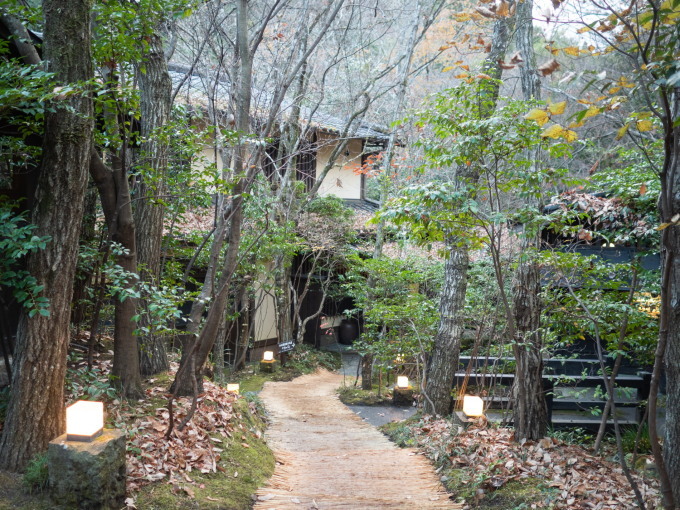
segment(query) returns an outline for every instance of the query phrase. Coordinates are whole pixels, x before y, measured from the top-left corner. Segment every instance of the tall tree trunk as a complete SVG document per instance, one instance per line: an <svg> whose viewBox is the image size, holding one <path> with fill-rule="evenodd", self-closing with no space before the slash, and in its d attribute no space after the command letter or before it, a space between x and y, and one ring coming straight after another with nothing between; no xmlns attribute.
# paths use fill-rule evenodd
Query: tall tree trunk
<svg viewBox="0 0 680 510"><path fill-rule="evenodd" d="M112 374L115 378L114 383L125 396L131 398L139 398L143 396L139 366L139 354L136 339L134 335L135 325L132 319L136 313L138 299L130 297L118 299L115 306L114 356L112 370ZM126 148L124 143L122 151L122 157L112 157L112 175L117 195L117 215L112 239L126 248L125 252L117 255L116 262L125 271L136 275L137 267L137 259L135 237L135 228L132 210L130 202L130 194L126 169ZM136 283L136 276L126 282L128 287L134 287Z"/></svg>
<svg viewBox="0 0 680 510"><path fill-rule="evenodd" d="M461 340L464 328L463 313L467 283L467 274L469 262L467 246L457 243L457 239L447 237L448 258L445 262L444 275L444 284L441 292L439 309L440 315L440 321L429 366L426 380L424 409L425 413L444 416L450 414L452 407L452 398L451 394L459 358Z"/></svg>
<svg viewBox="0 0 680 510"><path fill-rule="evenodd" d="M45 130L40 178L32 220L37 227L35 234L52 238L46 248L30 255L28 267L40 285L44 285L43 295L49 299L50 316L35 315L32 319L23 311L19 324L10 399L0 445L0 467L12 470L21 470L35 454L45 450L49 441L63 432L65 427L64 384L69 333L70 308L77 257L93 125L93 109L90 94L74 94L61 101L68 109L55 104L56 112L45 111ZM43 0L43 11L45 18L44 53L48 71L55 73L55 83L66 86L86 82L93 77L91 55L90 2L86 0Z"/></svg>
<svg viewBox="0 0 680 510"><path fill-rule="evenodd" d="M274 257L274 281L277 291L275 295L277 331L278 344L294 338L293 333L293 323L291 317L291 311L292 307L291 300L291 290L292 264L289 257L284 254L280 254Z"/></svg>
<svg viewBox="0 0 680 510"><path fill-rule="evenodd" d="M162 131L170 118L172 86L163 49L161 37L155 34L148 38L148 50L137 70L141 100L141 130L142 142L139 153L140 159L137 164L142 167L143 177L136 194L135 219L138 260L142 280L155 285L159 285L161 268L160 263L164 213L163 196L166 192L165 174L167 170L169 148L167 138ZM169 369L164 338L152 334L139 337L140 363L140 370L143 375L152 375ZM149 325L148 317L142 312L142 325ZM142 308L146 308L145 303L141 303Z"/></svg>
<svg viewBox="0 0 680 510"><path fill-rule="evenodd" d="M676 505L680 502L680 298L680 227L675 224L663 230L662 243L662 260L669 266L668 277L662 280L661 295L661 314L660 342L665 348L664 363L667 382L667 398L665 422L665 440L663 444L663 458L673 498ZM669 96L670 114L666 120L673 127L668 129L664 145L664 164L662 176L661 222L671 222L680 212L680 115L680 88L676 88ZM654 408L650 407L650 436L654 447L658 449L655 428L656 402L650 394L650 405L653 399ZM652 391L658 390L658 383L652 385ZM660 362L657 352L656 364ZM662 266L662 275L666 272ZM665 500L671 502L667 495Z"/></svg>
<svg viewBox="0 0 680 510"><path fill-rule="evenodd" d="M513 389L513 419L515 430L515 440L519 441L523 439L534 440L542 438L546 433L548 422L548 415L542 377L543 367L542 353L543 341L540 331L540 276L536 254L540 240L537 236L525 234L522 252L522 259L518 268L514 293L513 319L515 323L513 343L513 350L516 361L515 378ZM536 60L533 45L533 0L517 1L515 41L523 62L520 72L524 100L541 100L541 86L536 66ZM529 149L527 156L532 163L532 169L536 170L540 163L538 149Z"/></svg>
<svg viewBox="0 0 680 510"><path fill-rule="evenodd" d="M513 350L516 362L515 378L513 386L513 418L516 440L525 439L536 440L545 436L548 418L546 403L542 382L543 368L542 347L543 343L540 331L540 305L539 301L540 287L540 271L533 252L536 246L527 246L530 259L519 264L514 293L514 304L515 336L513 344Z"/></svg>
<svg viewBox="0 0 680 510"><path fill-rule="evenodd" d="M125 147L121 152L121 156L112 156L111 169L104 163L95 149L91 147L89 167L91 175L97 186L105 218L112 240L122 245L128 252L115 257L117 264L127 271L133 273L137 270L134 223L130 200L128 181L124 162L126 154ZM134 335L134 324L132 320L136 312L136 300L129 298L122 301L116 299L115 308L114 354L112 373L117 377L115 383L129 398L139 398L142 394L137 341ZM130 286L136 282L127 282Z"/></svg>

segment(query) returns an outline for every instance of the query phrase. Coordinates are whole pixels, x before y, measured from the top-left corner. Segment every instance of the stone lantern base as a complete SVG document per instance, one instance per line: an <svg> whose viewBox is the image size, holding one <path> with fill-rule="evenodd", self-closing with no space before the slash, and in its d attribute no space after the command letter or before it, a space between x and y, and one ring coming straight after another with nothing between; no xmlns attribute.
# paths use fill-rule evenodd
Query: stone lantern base
<svg viewBox="0 0 680 510"><path fill-rule="evenodd" d="M104 430L101 435L89 442L68 441L65 434L51 441L48 448L48 465L50 494L54 502L67 508L117 510L125 506L126 476L126 448L125 435L120 430Z"/></svg>
<svg viewBox="0 0 680 510"><path fill-rule="evenodd" d="M260 362L260 372L265 373L273 373L277 364L276 360L267 361L263 360L261 361Z"/></svg>
<svg viewBox="0 0 680 510"><path fill-rule="evenodd" d="M393 405L400 406L410 406L413 404L414 396L414 392L413 388L409 386L408 388L401 388L395 387L393 390Z"/></svg>

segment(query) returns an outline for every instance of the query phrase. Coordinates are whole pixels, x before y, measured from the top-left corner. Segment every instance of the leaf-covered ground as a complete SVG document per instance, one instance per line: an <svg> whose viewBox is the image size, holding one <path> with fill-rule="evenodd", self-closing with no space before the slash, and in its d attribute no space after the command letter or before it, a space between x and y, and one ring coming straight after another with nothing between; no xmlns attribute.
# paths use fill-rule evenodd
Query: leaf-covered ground
<svg viewBox="0 0 680 510"><path fill-rule="evenodd" d="M148 510L175 508L226 509L246 509L252 506L252 495L274 471L274 458L263 437L264 427L263 414L256 398L234 394L209 381L204 384L205 392L199 396L195 415L183 430L174 429L170 437L165 439L169 418L167 407L168 388L178 364L172 363L172 371L144 381L146 398L138 401L124 401L106 396L107 381L111 366L111 360L97 358L92 372L73 364L71 371L72 378L67 385L67 397L71 400L102 391L98 396L106 401L106 427L119 428L127 433L127 507ZM8 508L34 509L55 508L46 494L28 494L20 476L0 472L0 478L5 482L0 493L0 509ZM191 406L190 397L175 400L175 425L180 424Z"/></svg>
<svg viewBox="0 0 680 510"><path fill-rule="evenodd" d="M618 464L592 454L582 446L568 444L553 438L545 438L537 442L527 441L520 443L514 441L512 429L489 426L470 426L466 430L448 420L425 418L385 427L385 432L401 445L419 447L438 467L438 471L447 487L466 508L534 508L616 510L637 508L633 492ZM655 508L659 501L658 484L651 474L643 469L634 476L649 508ZM646 458L637 464L644 466Z"/></svg>

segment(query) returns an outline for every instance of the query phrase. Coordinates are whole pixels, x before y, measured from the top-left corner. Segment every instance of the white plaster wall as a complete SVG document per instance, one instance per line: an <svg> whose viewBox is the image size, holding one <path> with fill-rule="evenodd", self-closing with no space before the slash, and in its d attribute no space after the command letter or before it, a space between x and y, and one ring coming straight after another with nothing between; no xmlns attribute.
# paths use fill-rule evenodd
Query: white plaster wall
<svg viewBox="0 0 680 510"><path fill-rule="evenodd" d="M216 153L213 147L205 146L192 158L192 174L198 176L208 167L215 163L215 157ZM221 171L223 167L221 159L217 154L217 169Z"/></svg>
<svg viewBox="0 0 680 510"><path fill-rule="evenodd" d="M259 305L254 319L255 321L253 335L255 341L265 340L277 337L276 320L276 309L273 291L268 292L261 284L256 292L256 304Z"/></svg>
<svg viewBox="0 0 680 510"><path fill-rule="evenodd" d="M335 195L340 198L361 199L361 175L353 171L361 167L362 139L353 139L346 145L350 155L341 154L338 158L319 189L319 195L323 196L330 195ZM337 142L333 136L319 134L317 141L319 145L317 155L316 168L317 178L324 169Z"/></svg>

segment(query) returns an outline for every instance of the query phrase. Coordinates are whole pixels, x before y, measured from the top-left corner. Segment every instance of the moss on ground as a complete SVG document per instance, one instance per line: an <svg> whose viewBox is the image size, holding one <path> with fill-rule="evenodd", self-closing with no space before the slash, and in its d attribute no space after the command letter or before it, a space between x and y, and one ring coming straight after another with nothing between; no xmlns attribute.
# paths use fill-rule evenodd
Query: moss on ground
<svg viewBox="0 0 680 510"><path fill-rule="evenodd" d="M144 487L137 496L136 505L139 509L152 510L164 510L168 508L198 509L205 510L237 510L250 508L253 502L252 495L273 473L275 465L274 456L262 437L252 436L248 440L249 447L245 447L240 437L234 436L229 443L223 443L224 450L221 454L218 473L203 474L198 472L186 473L194 483L186 483L178 485L172 485L162 481ZM264 426L261 420L250 412L246 399L240 399L235 406L244 419L243 426L247 429L263 430Z"/></svg>
<svg viewBox="0 0 680 510"><path fill-rule="evenodd" d="M390 388L381 388L380 395L378 394L377 390L363 390L359 388L355 388L350 386L342 386L338 391L340 400L347 405L392 405L392 393Z"/></svg>
<svg viewBox="0 0 680 510"><path fill-rule="evenodd" d="M405 420L396 422L391 422L379 427L379 430L389 437L391 441L395 442L398 446L403 448L416 446L416 440L411 432L410 425L416 423L420 418L420 413L417 413Z"/></svg>

